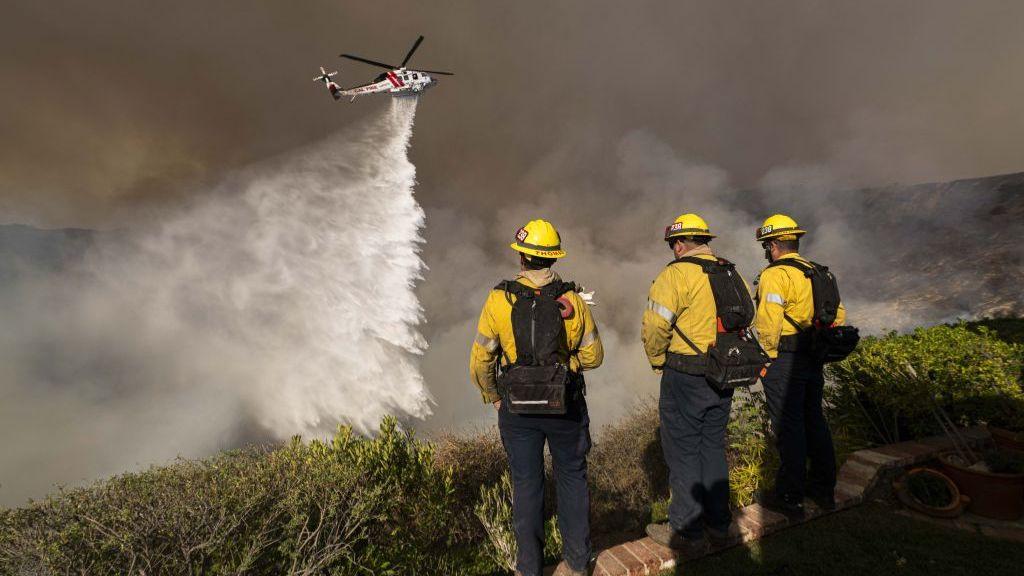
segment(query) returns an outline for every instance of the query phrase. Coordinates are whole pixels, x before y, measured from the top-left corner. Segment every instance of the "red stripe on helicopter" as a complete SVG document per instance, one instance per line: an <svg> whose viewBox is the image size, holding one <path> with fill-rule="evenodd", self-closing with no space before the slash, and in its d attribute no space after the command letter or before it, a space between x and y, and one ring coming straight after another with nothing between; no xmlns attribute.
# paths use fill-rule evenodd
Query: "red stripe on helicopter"
<svg viewBox="0 0 1024 576"><path fill-rule="evenodd" d="M400 87L404 85L400 78L393 72L388 72L387 77L392 84L396 88Z"/></svg>

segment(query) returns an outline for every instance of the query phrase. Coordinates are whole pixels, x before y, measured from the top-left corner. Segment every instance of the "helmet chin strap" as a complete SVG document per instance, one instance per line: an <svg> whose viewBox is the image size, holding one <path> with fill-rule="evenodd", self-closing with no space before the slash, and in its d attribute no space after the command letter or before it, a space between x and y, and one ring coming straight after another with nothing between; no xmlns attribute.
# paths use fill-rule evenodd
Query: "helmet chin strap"
<svg viewBox="0 0 1024 576"><path fill-rule="evenodd" d="M762 245L764 249L764 256L767 261L772 262L771 249L771 241L765 241Z"/></svg>

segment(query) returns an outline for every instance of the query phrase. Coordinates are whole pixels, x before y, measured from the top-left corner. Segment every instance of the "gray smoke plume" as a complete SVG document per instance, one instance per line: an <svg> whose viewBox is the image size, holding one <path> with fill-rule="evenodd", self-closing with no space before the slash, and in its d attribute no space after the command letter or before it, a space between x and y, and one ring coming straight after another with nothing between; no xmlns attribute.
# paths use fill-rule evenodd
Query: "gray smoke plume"
<svg viewBox="0 0 1024 576"><path fill-rule="evenodd" d="M424 214L412 196L415 172L406 157L417 102L398 98L384 114L329 139L236 173L222 184L193 197L190 205L133 230L102 236L75 264L58 271L24 269L0 296L0 324L19 327L0 336L1 434L15 440L0 455L0 501L14 504L56 482L71 483L182 455L201 455L233 445L242 433L280 440L295 434L322 436L344 422L365 433L373 430L385 414L418 419L430 415L430 398L416 361L426 344L417 329L423 315L412 288L423 267L417 251Z"/></svg>

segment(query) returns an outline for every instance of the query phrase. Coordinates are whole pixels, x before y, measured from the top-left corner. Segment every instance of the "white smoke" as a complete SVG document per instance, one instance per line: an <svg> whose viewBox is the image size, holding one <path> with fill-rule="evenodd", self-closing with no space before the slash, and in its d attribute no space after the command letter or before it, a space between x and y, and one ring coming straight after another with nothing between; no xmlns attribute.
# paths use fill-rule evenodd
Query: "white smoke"
<svg viewBox="0 0 1024 576"><path fill-rule="evenodd" d="M26 274L5 298L0 315L2 321L0 431L11 449L0 450L0 503L14 503L49 490L54 482L74 483L146 463L202 454L234 444L239 433L284 439L293 434L324 435L343 422L367 433L387 414L419 418L429 415L431 399L419 372L417 356L426 346L417 328L423 315L413 289L424 268L418 253L424 214L412 195L416 170L406 157L417 101L396 98L388 111L376 119L285 157L248 168L206 193L184 210L101 242L87 256L82 267L71 272Z"/></svg>

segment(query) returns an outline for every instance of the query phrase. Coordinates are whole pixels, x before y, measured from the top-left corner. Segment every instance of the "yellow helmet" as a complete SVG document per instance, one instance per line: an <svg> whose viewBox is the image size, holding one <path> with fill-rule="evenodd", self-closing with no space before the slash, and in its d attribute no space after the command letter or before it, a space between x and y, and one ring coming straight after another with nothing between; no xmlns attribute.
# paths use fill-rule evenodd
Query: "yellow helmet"
<svg viewBox="0 0 1024 576"><path fill-rule="evenodd" d="M559 233L552 224L542 219L531 221L516 232L515 241L509 246L514 250L527 255L543 258L561 258L567 254L561 249Z"/></svg>
<svg viewBox="0 0 1024 576"><path fill-rule="evenodd" d="M776 214L767 218L762 225L756 231L756 240L760 242L771 239L785 240L794 240L807 233L800 228L796 221L790 217L782 214Z"/></svg>
<svg viewBox="0 0 1024 576"><path fill-rule="evenodd" d="M708 226L704 219L696 214L690 213L680 215L671 225L666 227L665 232L665 240L667 241L673 238L694 236L703 237L710 239L717 237L711 233Z"/></svg>

